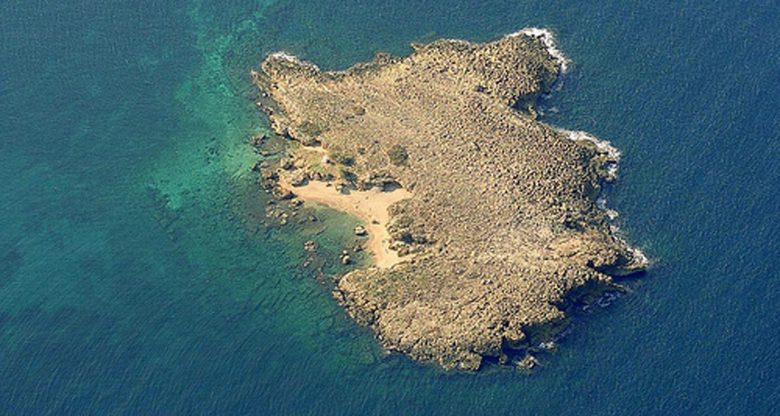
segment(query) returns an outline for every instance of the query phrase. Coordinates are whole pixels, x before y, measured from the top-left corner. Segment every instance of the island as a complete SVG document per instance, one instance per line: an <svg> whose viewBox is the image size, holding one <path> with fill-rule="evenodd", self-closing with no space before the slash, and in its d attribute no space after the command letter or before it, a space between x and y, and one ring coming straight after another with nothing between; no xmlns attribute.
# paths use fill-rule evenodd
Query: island
<svg viewBox="0 0 780 416"><path fill-rule="evenodd" d="M643 270L648 263L641 252L629 246L612 225L613 210L606 209L600 196L605 182L615 181L619 152L607 143L585 133L562 130L538 121L537 103L541 95L550 93L568 62L555 45L552 35L546 30L528 29L485 43L446 39L412 46L413 52L404 58L378 53L374 60L342 71L328 71L284 53L271 53L251 76L263 94L258 103L268 114L273 131L290 142L284 155L262 166L263 181L280 197L324 204L356 216L365 223L354 232L367 237L366 248L375 256L372 266L358 268L339 277L333 294L357 322L371 328L385 348L446 369L477 370L487 360L529 367L536 363L533 352L555 340L569 323L571 306L622 287L614 279Z"/></svg>

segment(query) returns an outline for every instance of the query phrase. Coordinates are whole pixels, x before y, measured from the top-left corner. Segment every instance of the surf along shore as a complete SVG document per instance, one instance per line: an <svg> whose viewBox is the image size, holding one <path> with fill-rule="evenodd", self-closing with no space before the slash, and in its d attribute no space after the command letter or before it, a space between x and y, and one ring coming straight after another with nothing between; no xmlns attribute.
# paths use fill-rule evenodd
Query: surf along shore
<svg viewBox="0 0 780 416"><path fill-rule="evenodd" d="M540 345L549 346L568 324L567 310L573 303L591 300L608 291L621 289L615 279L644 269L647 260L609 227L610 215L596 202L603 182L616 180L617 153L593 140L585 140L536 120L535 101L548 92L568 62L556 47L549 31L529 29L483 44L457 40L440 40L424 45L414 44L411 56L397 57L379 54L374 61L356 65L344 71L328 72L284 53L271 54L251 76L264 95L257 104L269 115L273 130L290 143L285 155L260 167L264 184L281 198L321 204L350 213L364 222L375 264L340 276L334 295L358 323L371 327L384 347L424 362L433 362L446 369L477 370L487 360L528 368L535 364Z"/></svg>

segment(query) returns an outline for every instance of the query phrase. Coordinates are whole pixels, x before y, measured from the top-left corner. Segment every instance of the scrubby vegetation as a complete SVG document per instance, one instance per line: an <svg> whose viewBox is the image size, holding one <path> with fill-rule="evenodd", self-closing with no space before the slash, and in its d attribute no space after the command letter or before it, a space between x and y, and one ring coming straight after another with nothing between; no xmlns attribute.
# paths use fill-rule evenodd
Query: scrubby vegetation
<svg viewBox="0 0 780 416"><path fill-rule="evenodd" d="M329 158L336 163L347 166L352 166L355 162L354 156L347 152L339 150L334 150L329 153Z"/></svg>
<svg viewBox="0 0 780 416"><path fill-rule="evenodd" d="M400 145L396 144L391 147L388 152L389 159L393 165L398 166L404 166L408 164L408 158L409 156L406 148Z"/></svg>

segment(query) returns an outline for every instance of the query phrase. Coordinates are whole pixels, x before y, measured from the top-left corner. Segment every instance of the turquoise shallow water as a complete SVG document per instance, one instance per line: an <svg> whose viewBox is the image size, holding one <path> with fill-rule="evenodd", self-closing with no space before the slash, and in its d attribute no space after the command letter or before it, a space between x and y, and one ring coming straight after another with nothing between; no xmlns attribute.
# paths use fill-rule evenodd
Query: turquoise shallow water
<svg viewBox="0 0 780 416"><path fill-rule="evenodd" d="M3 4L0 22L0 381L0 414L773 414L780 405L778 242L780 196L780 89L780 8L774 2L605 2L568 5L538 1L363 2L217 1L59 2L10 0ZM382 50L403 55L409 42L448 37L488 40L526 26L550 26L574 64L559 93L546 103L545 121L561 127L586 130L611 141L623 151L620 181L609 192L610 205L620 211L621 229L656 262L652 270L613 306L578 318L563 346L531 377L492 367L476 375L446 374L379 351L368 332L353 325L311 272L301 268L303 243L313 232L292 235L261 226L265 200L248 169L256 159L245 138L267 128L254 107L247 73L267 52L284 49L329 68L342 68ZM318 241L335 252L348 240L349 219L323 213L330 218Z"/></svg>

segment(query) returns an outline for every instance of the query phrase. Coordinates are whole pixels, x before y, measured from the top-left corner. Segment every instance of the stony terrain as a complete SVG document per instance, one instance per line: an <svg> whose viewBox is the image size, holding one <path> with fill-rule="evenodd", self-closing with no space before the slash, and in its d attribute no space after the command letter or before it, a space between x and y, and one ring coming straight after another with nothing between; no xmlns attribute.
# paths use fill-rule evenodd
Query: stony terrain
<svg viewBox="0 0 780 416"><path fill-rule="evenodd" d="M645 259L610 231L607 214L594 203L603 181L615 179L608 169L616 160L602 148L587 140L572 140L565 133L536 120L534 106L539 95L548 92L562 68L562 61L551 52L548 37L531 34L514 34L484 45L456 40L441 40L425 45L413 45L414 53L404 58L378 55L375 60L340 72L328 72L284 54L271 54L252 77L265 96L259 104L269 113L274 130L292 140L290 153L263 175L270 180L280 176L297 187L312 181L329 181L343 193L377 187L389 190L402 186L412 196L390 206L388 230L402 261L388 268L372 267L354 271L341 278L334 294L357 322L371 327L385 347L446 368L477 370L486 356L504 362L551 338L566 324L566 308L573 300L614 287L613 277L643 269ZM525 356L519 364L534 363L533 357Z"/></svg>

